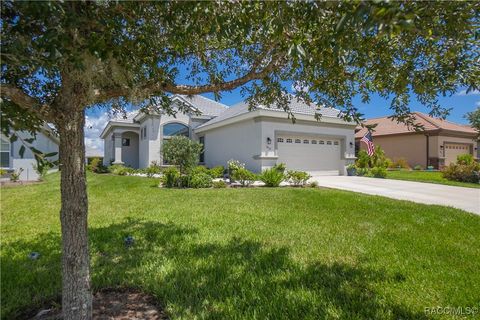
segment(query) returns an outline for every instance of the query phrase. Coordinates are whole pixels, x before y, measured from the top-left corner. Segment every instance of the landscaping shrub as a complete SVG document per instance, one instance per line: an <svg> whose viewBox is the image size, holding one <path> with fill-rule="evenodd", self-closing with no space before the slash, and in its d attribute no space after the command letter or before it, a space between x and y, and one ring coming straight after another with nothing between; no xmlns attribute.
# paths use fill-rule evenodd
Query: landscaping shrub
<svg viewBox="0 0 480 320"><path fill-rule="evenodd" d="M389 168L396 169L410 169L410 167L406 159L404 158L398 158L393 161L389 167Z"/></svg>
<svg viewBox="0 0 480 320"><path fill-rule="evenodd" d="M190 175L184 174L180 174L178 178L177 179L175 187L184 188L189 188L190 186L190 181L192 176Z"/></svg>
<svg viewBox="0 0 480 320"><path fill-rule="evenodd" d="M208 174L202 172L189 176L189 187L192 188L210 188L212 185L212 177Z"/></svg>
<svg viewBox="0 0 480 320"><path fill-rule="evenodd" d="M192 175L198 174L200 173L209 174L209 169L208 169L204 166L203 166L200 165L193 168L189 171L189 174Z"/></svg>
<svg viewBox="0 0 480 320"><path fill-rule="evenodd" d="M97 157L94 157L87 166L87 170L88 170L95 173L103 173L106 171L101 159Z"/></svg>
<svg viewBox="0 0 480 320"><path fill-rule="evenodd" d="M265 186L270 187L278 187L280 184L285 178L285 176L282 170L275 167L273 167L265 170L260 174L259 179L266 184L265 185Z"/></svg>
<svg viewBox="0 0 480 320"><path fill-rule="evenodd" d="M370 174L374 177L379 178L385 178L387 176L387 172L386 168L382 167L374 167L370 170Z"/></svg>
<svg viewBox="0 0 480 320"><path fill-rule="evenodd" d="M247 187L254 183L257 177L254 173L244 168L241 168L241 167L234 170L231 175L231 179L240 183L243 187Z"/></svg>
<svg viewBox="0 0 480 320"><path fill-rule="evenodd" d="M370 172L370 169L368 168L357 168L356 175L359 176L369 176Z"/></svg>
<svg viewBox="0 0 480 320"><path fill-rule="evenodd" d="M17 182L19 180L21 173L25 170L22 168L17 169L19 170L13 170L15 171L11 172L10 176L10 180L13 182Z"/></svg>
<svg viewBox="0 0 480 320"><path fill-rule="evenodd" d="M413 169L416 170L421 170L424 168L420 165L415 165Z"/></svg>
<svg viewBox="0 0 480 320"><path fill-rule="evenodd" d="M457 156L457 164L462 165L470 165L474 163L475 162L474 159L473 155L469 154L462 154Z"/></svg>
<svg viewBox="0 0 480 320"><path fill-rule="evenodd" d="M0 168L0 177L2 177L7 174L7 170L3 169Z"/></svg>
<svg viewBox="0 0 480 320"><path fill-rule="evenodd" d="M295 186L304 186L311 177L308 173L303 171L289 170L286 175L288 181Z"/></svg>
<svg viewBox="0 0 480 320"><path fill-rule="evenodd" d="M236 170L245 168L245 164L240 162L240 161L232 159L230 159L227 163L228 173L230 177L231 177Z"/></svg>
<svg viewBox="0 0 480 320"><path fill-rule="evenodd" d="M114 164L116 165L111 165L108 169L109 172L116 175L126 175L129 173L133 173L134 169L123 166L124 165Z"/></svg>
<svg viewBox="0 0 480 320"><path fill-rule="evenodd" d="M387 168L390 163L391 165L391 160L386 157L384 151L381 147L377 145L375 148L373 155L370 157L369 166L371 168L377 167L380 168Z"/></svg>
<svg viewBox="0 0 480 320"><path fill-rule="evenodd" d="M476 183L480 183L480 164L475 162L474 163L468 164L452 163L448 166L442 169L442 174L444 178L455 181Z"/></svg>
<svg viewBox="0 0 480 320"><path fill-rule="evenodd" d="M360 150L358 153L357 159L356 162L356 167L359 168L367 168L369 167L370 157L368 154L365 150Z"/></svg>
<svg viewBox="0 0 480 320"><path fill-rule="evenodd" d="M309 183L308 186L312 188L315 188L319 186L319 183L317 181L313 181Z"/></svg>
<svg viewBox="0 0 480 320"><path fill-rule="evenodd" d="M163 157L169 164L178 166L181 173L185 174L186 173L197 165L202 148L202 146L200 143L193 141L186 137L182 136L175 136L170 139L165 141L162 148Z"/></svg>
<svg viewBox="0 0 480 320"><path fill-rule="evenodd" d="M213 181L212 184L213 188L226 188L227 186L227 185L223 180L219 180L217 181Z"/></svg>
<svg viewBox="0 0 480 320"><path fill-rule="evenodd" d="M224 172L225 170L223 166L218 166L211 168L208 172L212 178L223 178Z"/></svg>
<svg viewBox="0 0 480 320"><path fill-rule="evenodd" d="M144 173L149 177L151 178L152 177L156 174L161 174L162 172L161 166L151 165L150 166L144 169L136 170L136 173Z"/></svg>
<svg viewBox="0 0 480 320"><path fill-rule="evenodd" d="M41 181L43 181L48 173L48 172L54 165L53 163L47 160L41 158L37 158L37 163L33 165L33 168L39 176L38 180Z"/></svg>
<svg viewBox="0 0 480 320"><path fill-rule="evenodd" d="M276 164L273 168L278 171L282 173L283 174L285 173L286 169L286 165L283 163L278 163L280 164Z"/></svg>
<svg viewBox="0 0 480 320"><path fill-rule="evenodd" d="M180 175L179 171L174 167L168 167L163 171L163 175L161 181L162 185L167 188L172 188L178 186L178 182Z"/></svg>

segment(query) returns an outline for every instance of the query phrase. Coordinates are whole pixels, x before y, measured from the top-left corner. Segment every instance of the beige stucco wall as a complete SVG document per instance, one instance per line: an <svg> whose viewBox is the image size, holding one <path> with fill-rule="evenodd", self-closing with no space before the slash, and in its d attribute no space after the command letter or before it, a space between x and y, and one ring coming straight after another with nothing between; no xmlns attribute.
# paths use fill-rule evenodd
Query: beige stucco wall
<svg viewBox="0 0 480 320"><path fill-rule="evenodd" d="M404 157L412 168L416 165L420 165L425 168L427 164L426 145L426 137L422 134L414 134L412 135L401 135L395 136L373 137L373 143L380 146L384 150L387 157L393 160ZM366 149L365 143L361 142L359 147L362 149Z"/></svg>
<svg viewBox="0 0 480 320"><path fill-rule="evenodd" d="M400 158L406 158L411 168L418 164L423 167L427 167L426 142L426 138L424 134L418 133L420 134L400 135L395 136L395 135L380 137L374 137L373 141L375 145L379 145L385 152L388 157L393 160ZM440 164L443 164L442 159L444 159L444 143L462 143L471 145L471 152L475 157L478 142L471 138L457 137L445 135L429 136L429 159L440 159ZM366 145L364 143L360 143L360 149L366 149Z"/></svg>

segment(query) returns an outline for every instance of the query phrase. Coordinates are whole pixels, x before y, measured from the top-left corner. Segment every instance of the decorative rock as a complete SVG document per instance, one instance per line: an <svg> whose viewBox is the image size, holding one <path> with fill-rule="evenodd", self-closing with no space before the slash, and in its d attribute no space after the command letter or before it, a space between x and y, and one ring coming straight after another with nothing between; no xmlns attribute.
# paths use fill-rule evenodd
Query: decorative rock
<svg viewBox="0 0 480 320"><path fill-rule="evenodd" d="M134 244L134 240L133 236L129 235L130 236L125 237L124 241L125 243L125 245L127 248L132 246Z"/></svg>
<svg viewBox="0 0 480 320"><path fill-rule="evenodd" d="M37 260L40 256L41 255L37 252L32 252L27 256L32 260Z"/></svg>

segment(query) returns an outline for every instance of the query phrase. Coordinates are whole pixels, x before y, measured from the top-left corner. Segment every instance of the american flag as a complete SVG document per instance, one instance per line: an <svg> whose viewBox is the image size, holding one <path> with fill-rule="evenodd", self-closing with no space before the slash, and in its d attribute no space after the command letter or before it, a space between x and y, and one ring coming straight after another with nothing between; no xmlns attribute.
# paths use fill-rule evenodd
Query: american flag
<svg viewBox="0 0 480 320"><path fill-rule="evenodd" d="M370 157L371 156L374 154L374 146L372 136L370 131L368 131L363 137L361 140L363 142L367 145L367 153Z"/></svg>

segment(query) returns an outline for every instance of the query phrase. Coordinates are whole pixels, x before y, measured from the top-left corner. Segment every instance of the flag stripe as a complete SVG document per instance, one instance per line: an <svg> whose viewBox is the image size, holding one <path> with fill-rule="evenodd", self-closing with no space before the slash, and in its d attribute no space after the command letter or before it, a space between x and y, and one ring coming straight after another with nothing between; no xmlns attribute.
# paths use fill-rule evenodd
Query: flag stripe
<svg viewBox="0 0 480 320"><path fill-rule="evenodd" d="M374 154L374 145L372 140L373 140L370 132L368 132L362 137L361 142L364 142L367 146L367 153L370 157L371 156Z"/></svg>

